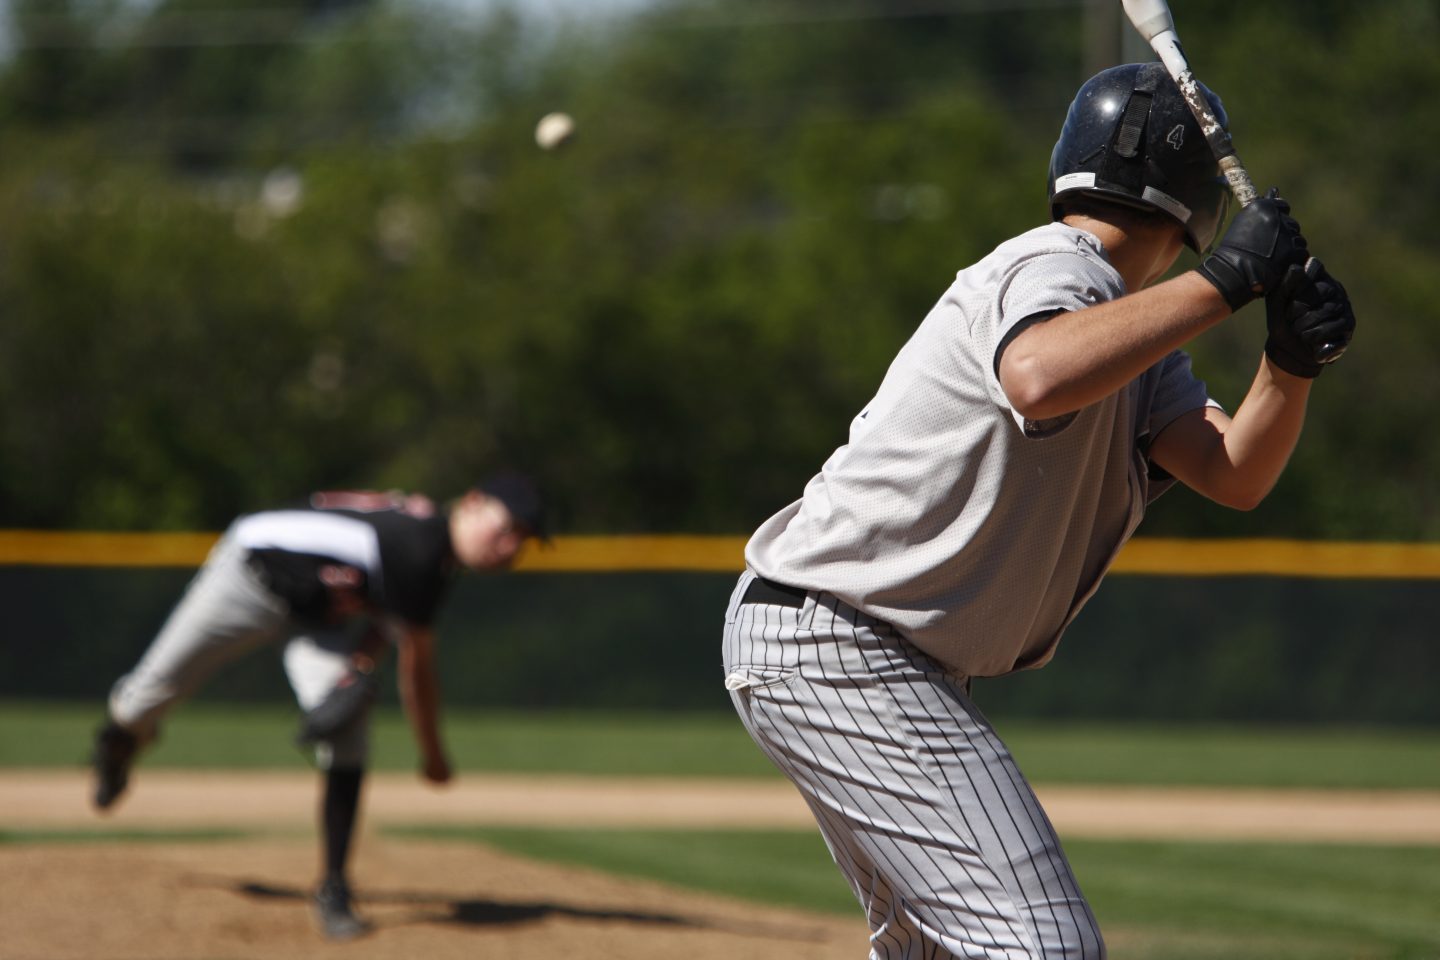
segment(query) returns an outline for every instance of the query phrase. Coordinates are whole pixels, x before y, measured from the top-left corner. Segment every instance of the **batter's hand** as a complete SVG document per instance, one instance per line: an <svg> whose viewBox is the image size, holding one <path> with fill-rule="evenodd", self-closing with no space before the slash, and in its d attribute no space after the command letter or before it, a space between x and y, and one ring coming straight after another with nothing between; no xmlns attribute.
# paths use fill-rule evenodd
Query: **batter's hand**
<svg viewBox="0 0 1440 960"><path fill-rule="evenodd" d="M1317 258L1311 258L1306 267L1292 266L1266 300L1268 337L1264 351L1276 366L1296 376L1307 378L1318 377L1324 365L1338 360L1348 347L1355 327L1355 317L1347 294L1340 282L1331 277Z"/></svg>
<svg viewBox="0 0 1440 960"><path fill-rule="evenodd" d="M1235 215L1220 243L1198 266L1198 271L1218 289L1233 311L1273 290L1291 265L1303 265L1307 257L1307 244L1297 221L1290 217L1290 205L1273 188Z"/></svg>

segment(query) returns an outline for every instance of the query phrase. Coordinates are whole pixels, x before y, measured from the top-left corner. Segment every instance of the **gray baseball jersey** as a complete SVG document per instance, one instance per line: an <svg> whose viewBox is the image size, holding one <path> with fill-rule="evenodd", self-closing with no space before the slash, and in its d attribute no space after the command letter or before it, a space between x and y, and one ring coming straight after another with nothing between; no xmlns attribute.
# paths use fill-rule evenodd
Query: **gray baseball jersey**
<svg viewBox="0 0 1440 960"><path fill-rule="evenodd" d="M1146 504L1169 484L1152 476L1145 457L1149 440L1177 417L1208 403L1204 385L1192 376L1187 355L1176 351L1118 393L1067 417L1039 424L1014 413L997 379L997 347L1029 321L1118 298L1127 291L1093 235L1057 222L1020 235L960 273L893 362L875 397L852 423L848 443L835 451L798 500L764 523L746 546L746 565L768 580L829 593L900 630L905 637L953 671L968 676L993 676L1042 665L1140 520Z"/></svg>

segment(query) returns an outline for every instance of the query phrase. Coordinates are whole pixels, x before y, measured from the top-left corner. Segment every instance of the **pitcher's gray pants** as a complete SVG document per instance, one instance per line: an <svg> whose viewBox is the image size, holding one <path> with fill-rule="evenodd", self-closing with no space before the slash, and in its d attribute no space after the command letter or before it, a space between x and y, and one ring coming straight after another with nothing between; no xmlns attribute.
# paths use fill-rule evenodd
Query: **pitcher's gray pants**
<svg viewBox="0 0 1440 960"><path fill-rule="evenodd" d="M222 665L265 644L287 640L283 665L302 710L313 709L333 689L349 668L354 639L350 632L339 629L308 629L291 620L286 603L271 592L248 563L246 552L227 535L220 539L134 670L117 680L110 694L110 715L117 723L137 734L143 743L156 737L162 717L172 706L196 692ZM363 717L329 741L316 744L316 759L322 769L360 768L368 760L368 717Z"/></svg>
<svg viewBox="0 0 1440 960"><path fill-rule="evenodd" d="M1096 920L1079 889L1052 826L1003 743L964 691L964 679L950 675L891 628L826 594L810 593L801 607L740 602L754 574L743 574L727 610L724 646L726 685L743 723L762 750L798 787L814 814L833 857L868 915L874 960L928 960L955 957L994 960L1098 960L1106 954Z"/></svg>

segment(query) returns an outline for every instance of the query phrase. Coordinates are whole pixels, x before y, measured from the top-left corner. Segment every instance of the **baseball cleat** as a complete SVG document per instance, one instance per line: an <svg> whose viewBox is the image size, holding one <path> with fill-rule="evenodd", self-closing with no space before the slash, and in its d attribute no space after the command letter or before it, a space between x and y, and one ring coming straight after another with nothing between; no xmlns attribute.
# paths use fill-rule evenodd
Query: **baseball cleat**
<svg viewBox="0 0 1440 960"><path fill-rule="evenodd" d="M138 746L138 739L134 734L111 721L97 731L92 754L92 763L95 774L94 804L98 810L105 810L112 806L126 789L130 768Z"/></svg>
<svg viewBox="0 0 1440 960"><path fill-rule="evenodd" d="M352 894L344 882L331 879L321 885L314 896L314 909L316 920L324 936L329 940L340 941L354 939L368 932L370 926L355 915L352 908Z"/></svg>

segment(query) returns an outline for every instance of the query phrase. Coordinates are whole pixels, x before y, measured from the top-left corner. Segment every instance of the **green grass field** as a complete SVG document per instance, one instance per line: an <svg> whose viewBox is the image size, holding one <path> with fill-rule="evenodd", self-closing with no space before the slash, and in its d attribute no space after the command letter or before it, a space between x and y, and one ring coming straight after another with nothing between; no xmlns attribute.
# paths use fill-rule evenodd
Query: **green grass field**
<svg viewBox="0 0 1440 960"><path fill-rule="evenodd" d="M1070 841L1066 850L1110 940L1112 959L1219 960L1431 960L1440 956L1440 849L1325 845L1107 842ZM572 863L765 902L839 913L859 912L817 833L767 832L566 831L501 829L421 829L402 833L488 844L528 857Z"/></svg>
<svg viewBox="0 0 1440 960"><path fill-rule="evenodd" d="M1260 727L1044 723L993 718L1032 782L1068 783L1390 789L1440 789L1440 730L1385 728ZM765 777L776 775L731 714L518 713L450 711L443 721L456 766L462 771L578 773L599 775ZM193 703L176 710L146 766L264 768L296 767L305 762L290 742L299 716L294 708ZM83 764L103 706L8 701L0 704L0 766L50 767ZM377 769L411 769L417 756L403 718L395 710L380 710L373 735Z"/></svg>
<svg viewBox="0 0 1440 960"><path fill-rule="evenodd" d="M1066 849L1108 935L1113 960L1440 960L1440 847L1070 841ZM1440 731L1375 728L1259 728L1009 722L994 720L1032 780L1041 783L1151 784L1380 789L1440 789ZM576 864L764 902L841 913L858 911L817 833L420 828L393 833L489 844L524 856ZM741 777L776 776L729 715L524 714L453 711L445 716L446 730L457 766L463 771ZM194 704L176 712L148 766L301 767L305 762L289 742L297 718L294 709ZM0 768L83 764L100 705L0 703ZM376 761L379 768L409 769L416 758L402 717L385 710L376 718ZM29 843L81 839L77 834L0 831L0 842ZM232 842L233 834L211 831L147 836Z"/></svg>

